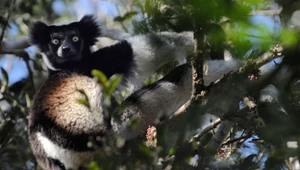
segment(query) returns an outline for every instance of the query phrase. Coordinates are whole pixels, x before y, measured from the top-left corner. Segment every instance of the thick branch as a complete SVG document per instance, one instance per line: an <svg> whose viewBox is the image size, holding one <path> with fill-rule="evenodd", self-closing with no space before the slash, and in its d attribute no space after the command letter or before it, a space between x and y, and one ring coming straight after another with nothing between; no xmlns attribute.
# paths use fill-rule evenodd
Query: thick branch
<svg viewBox="0 0 300 170"><path fill-rule="evenodd" d="M279 57L275 53L267 52L257 59L247 63L239 69L226 75L218 81L208 87L209 88L205 96L193 103L193 109L186 109L181 112L185 114L178 114L174 117L172 121L176 122L176 119L181 120L191 117L194 121L198 120L201 115L207 113L213 114L219 117L223 117L232 121L237 121L241 123L246 127L258 127L263 125L256 109L252 109L246 108L239 110L238 103L243 100L247 96L248 92L246 87L250 84L250 80L248 78L248 74L267 63L274 59L274 58Z"/></svg>
<svg viewBox="0 0 300 170"><path fill-rule="evenodd" d="M29 37L26 37L22 38L18 40L14 41L10 41L4 40L1 45L0 51L2 54L6 52L6 51L10 51L24 49L30 46L29 39Z"/></svg>
<svg viewBox="0 0 300 170"><path fill-rule="evenodd" d="M10 54L14 55L23 59L29 59L29 56L27 52L23 50L12 50L8 51L4 50L6 51L0 51L0 54Z"/></svg>

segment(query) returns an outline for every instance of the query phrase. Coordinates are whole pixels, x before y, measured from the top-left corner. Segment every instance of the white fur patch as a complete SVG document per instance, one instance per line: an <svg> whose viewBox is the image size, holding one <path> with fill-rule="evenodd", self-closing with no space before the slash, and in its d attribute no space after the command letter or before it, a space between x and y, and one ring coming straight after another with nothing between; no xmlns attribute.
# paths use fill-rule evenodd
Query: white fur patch
<svg viewBox="0 0 300 170"><path fill-rule="evenodd" d="M62 53L63 49L62 51L62 46L60 46L57 51L57 56L59 57L63 57L63 51Z"/></svg>
<svg viewBox="0 0 300 170"><path fill-rule="evenodd" d="M60 69L54 67L50 61L49 60L47 56L43 53L42 52L42 57L44 61L48 68L49 69L55 71L59 71Z"/></svg>
<svg viewBox="0 0 300 170"><path fill-rule="evenodd" d="M41 144L44 150L48 157L59 160L62 164L63 163L66 169L70 169L77 170L79 167L83 162L83 160L85 160L89 157L90 157L92 153L90 152L78 152L66 149L63 148L54 143L46 137L41 134L42 133L37 133L36 135L38 140Z"/></svg>
<svg viewBox="0 0 300 170"><path fill-rule="evenodd" d="M204 72L208 73L203 76L205 85L209 85L210 83L214 82L219 79L223 77L223 76L231 71L235 71L237 69L242 66L243 63L241 61L237 60L230 60L226 61L222 60L209 60L205 62L207 69L207 71L204 67Z"/></svg>
<svg viewBox="0 0 300 170"><path fill-rule="evenodd" d="M139 35L126 38L124 39L131 44L133 50L133 54L136 66L136 67L133 71L135 75L130 80L134 81L135 83L142 82L146 79L152 74L159 68L163 65L169 62L183 59L189 55L193 53L194 45L194 40L192 32L175 33L165 32L159 33L152 33L143 35ZM132 79L136 77L136 80Z"/></svg>

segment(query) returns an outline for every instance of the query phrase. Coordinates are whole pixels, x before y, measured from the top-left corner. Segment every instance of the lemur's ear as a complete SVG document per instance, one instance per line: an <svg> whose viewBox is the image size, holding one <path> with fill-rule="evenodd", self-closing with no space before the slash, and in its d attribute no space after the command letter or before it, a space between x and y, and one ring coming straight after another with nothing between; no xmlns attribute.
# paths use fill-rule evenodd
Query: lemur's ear
<svg viewBox="0 0 300 170"><path fill-rule="evenodd" d="M30 39L31 43L38 46L41 50L46 46L49 41L49 27L44 23L40 21L35 21L37 22L34 22L31 28L30 33Z"/></svg>
<svg viewBox="0 0 300 170"><path fill-rule="evenodd" d="M97 41L97 39L101 34L100 24L96 18L92 15L86 15L79 21L79 25L80 33L83 37L85 42L86 43L91 46L95 44Z"/></svg>

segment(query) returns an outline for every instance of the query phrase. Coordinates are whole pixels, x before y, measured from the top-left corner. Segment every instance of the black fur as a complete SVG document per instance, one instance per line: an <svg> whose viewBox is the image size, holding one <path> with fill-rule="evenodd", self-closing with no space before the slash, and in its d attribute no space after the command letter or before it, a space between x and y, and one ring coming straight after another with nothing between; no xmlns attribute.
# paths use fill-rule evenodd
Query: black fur
<svg viewBox="0 0 300 170"><path fill-rule="evenodd" d="M65 148L80 152L85 151L91 151L94 149L92 148L87 146L87 142L92 141L93 142L97 140L94 140L96 136L104 136L98 133L96 134L91 133L89 134L79 134L75 135L71 134L64 129L57 126L44 112L32 115L31 120L31 126L29 126L29 130L30 134L34 134L38 132L39 132L44 136L45 136L55 143L64 148ZM101 146L101 143L96 143L100 146ZM31 110L31 112L36 112L33 110Z"/></svg>
<svg viewBox="0 0 300 170"><path fill-rule="evenodd" d="M78 22L74 22L70 24L66 25L57 26L53 25L49 26L41 21L37 21L33 23L30 33L31 43L38 46L43 52L42 48L46 47L49 42L51 34L57 32L73 30L76 30L80 32L80 34L84 40L85 44L85 45L90 46L94 45L97 41L97 36L98 38L101 34L100 25L97 20L93 15L86 15Z"/></svg>
<svg viewBox="0 0 300 170"><path fill-rule="evenodd" d="M92 15L85 15L79 22L71 24L74 25L75 25L76 28L77 26L81 34L84 38L85 44L90 46L94 45L97 41L97 36L98 38L101 34L101 30L99 29L100 25L96 18Z"/></svg>
<svg viewBox="0 0 300 170"><path fill-rule="evenodd" d="M66 170L65 166L58 160L57 159L47 158L49 159L49 163L52 164L57 167L61 169L62 170Z"/></svg>
<svg viewBox="0 0 300 170"><path fill-rule="evenodd" d="M42 52L48 49L48 45L47 45L50 39L49 34L49 27L44 23L40 21L38 21L33 23L30 34L31 43L38 46Z"/></svg>
<svg viewBox="0 0 300 170"><path fill-rule="evenodd" d="M50 70L50 74L63 72L70 73L77 73L91 76L91 72L93 69L97 69L105 73L107 77L109 77L114 74L122 74L126 76L134 65L133 64L133 52L131 46L128 42L124 41L108 47L100 49L94 52L91 52L90 47L95 44L101 32L100 25L92 15L86 15L78 22L74 22L68 25L54 26L48 26L41 22L35 22L32 27L30 35L32 43L40 48L40 49L47 57L53 67L60 71ZM61 57L57 56L57 52L60 44L56 45L50 42L55 38L67 43L73 50L73 52L69 55ZM75 43L69 40L74 35L79 36L79 41Z"/></svg>

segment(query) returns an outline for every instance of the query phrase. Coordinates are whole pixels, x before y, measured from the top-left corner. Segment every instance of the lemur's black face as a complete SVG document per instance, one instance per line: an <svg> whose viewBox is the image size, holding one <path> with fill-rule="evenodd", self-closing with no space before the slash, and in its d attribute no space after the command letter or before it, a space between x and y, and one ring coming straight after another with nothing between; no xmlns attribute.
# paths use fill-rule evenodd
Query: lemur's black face
<svg viewBox="0 0 300 170"><path fill-rule="evenodd" d="M100 36L100 28L98 22L90 15L86 15L78 22L74 22L67 25L56 26L54 25L49 26L42 22L35 22L32 27L31 32L31 40L33 44L38 46L43 54L43 58L47 65L49 69L54 70L59 70L68 69L74 65L74 62L80 63L84 57L89 57L90 51L90 47L95 44L97 37Z"/></svg>
<svg viewBox="0 0 300 170"><path fill-rule="evenodd" d="M79 30L75 29L62 29L58 26L56 29L50 32L48 46L48 51L44 51L44 52L49 58L50 62L56 62L60 64L71 61L77 61L81 59L83 54L84 44L83 38L81 36Z"/></svg>

